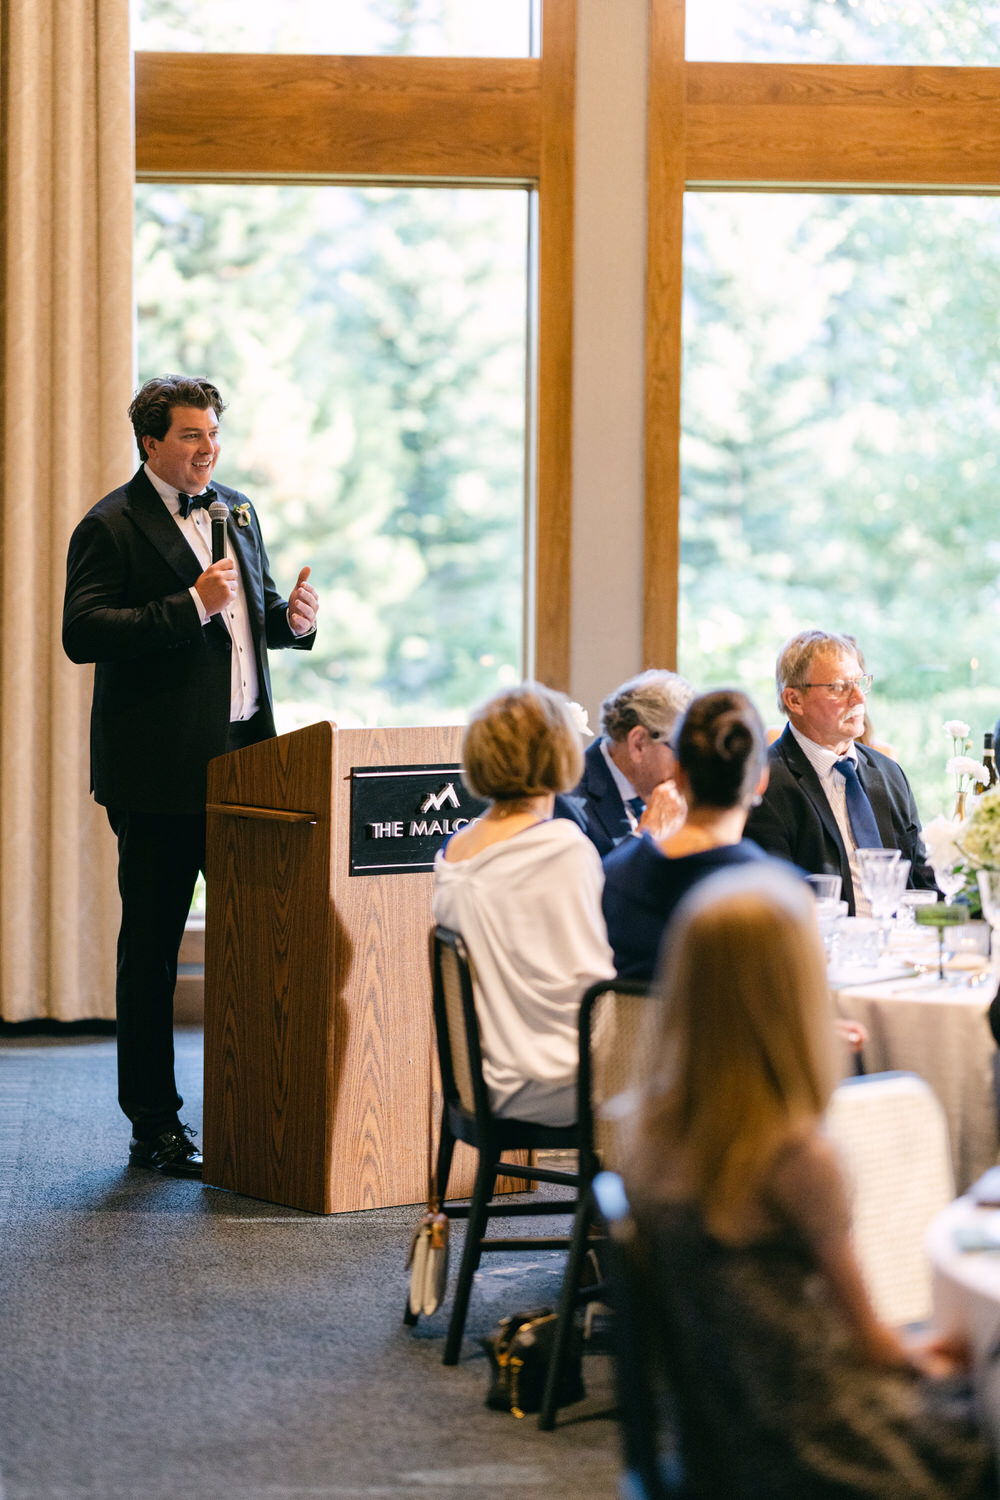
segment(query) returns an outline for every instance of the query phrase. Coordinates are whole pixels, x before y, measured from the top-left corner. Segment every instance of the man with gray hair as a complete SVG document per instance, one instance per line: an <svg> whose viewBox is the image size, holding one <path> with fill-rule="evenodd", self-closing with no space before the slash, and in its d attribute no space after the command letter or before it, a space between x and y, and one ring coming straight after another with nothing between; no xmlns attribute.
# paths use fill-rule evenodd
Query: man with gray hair
<svg viewBox="0 0 1000 1500"><path fill-rule="evenodd" d="M850 913L868 909L858 882L856 850L865 847L898 848L911 863L909 885L933 889L933 875L926 864L917 807L906 775L893 759L859 742L865 726L865 704L873 679L864 669L852 638L811 628L792 637L780 650L776 668L777 703L789 719L785 730L768 752L770 777L760 805L750 812L745 836L810 873L840 874Z"/></svg>
<svg viewBox="0 0 1000 1500"><path fill-rule="evenodd" d="M601 708L601 734L586 751L584 775L572 793L556 798L555 815L577 821L603 856L636 830L646 804L656 787L674 776L674 758L670 740L676 724L695 695L693 687L676 673L652 668L624 682L605 699Z"/></svg>

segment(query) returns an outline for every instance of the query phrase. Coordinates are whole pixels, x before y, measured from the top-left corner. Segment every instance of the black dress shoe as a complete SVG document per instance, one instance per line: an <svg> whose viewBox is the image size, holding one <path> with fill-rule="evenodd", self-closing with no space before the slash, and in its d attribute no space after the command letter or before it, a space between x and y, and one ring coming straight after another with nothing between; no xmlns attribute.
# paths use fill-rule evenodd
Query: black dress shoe
<svg viewBox="0 0 1000 1500"><path fill-rule="evenodd" d="M192 1178L202 1178L203 1159L194 1142L194 1132L187 1126L179 1124L164 1130L150 1139L131 1139L129 1150L130 1165L156 1170L163 1175Z"/></svg>

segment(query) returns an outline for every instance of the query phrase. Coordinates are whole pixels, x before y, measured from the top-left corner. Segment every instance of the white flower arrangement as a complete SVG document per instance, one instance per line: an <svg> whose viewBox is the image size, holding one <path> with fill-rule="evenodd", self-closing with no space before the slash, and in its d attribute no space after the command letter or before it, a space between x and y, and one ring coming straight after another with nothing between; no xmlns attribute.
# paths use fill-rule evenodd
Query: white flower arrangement
<svg viewBox="0 0 1000 1500"><path fill-rule="evenodd" d="M978 800L969 818L963 827L958 845L959 850L973 868L1000 869L1000 786L983 794ZM924 834L926 842L927 831L925 827Z"/></svg>
<svg viewBox="0 0 1000 1500"><path fill-rule="evenodd" d="M951 871L965 862L963 847L958 842L959 835L967 826L961 818L949 818L939 815L923 826L922 835L927 852L928 862L934 870Z"/></svg>
<svg viewBox="0 0 1000 1500"><path fill-rule="evenodd" d="M956 791L967 789L967 785L987 784L989 779L989 773L986 767L972 757L964 755L954 755L947 760L946 771L956 776Z"/></svg>
<svg viewBox="0 0 1000 1500"><path fill-rule="evenodd" d="M961 745L962 750L971 747L968 738L970 731L970 726L963 721L955 719L946 721L943 726L945 732L953 741L957 754Z"/></svg>
<svg viewBox="0 0 1000 1500"><path fill-rule="evenodd" d="M593 732L589 725L588 711L578 702L572 700L567 703L568 711L576 729L582 736L593 737Z"/></svg>

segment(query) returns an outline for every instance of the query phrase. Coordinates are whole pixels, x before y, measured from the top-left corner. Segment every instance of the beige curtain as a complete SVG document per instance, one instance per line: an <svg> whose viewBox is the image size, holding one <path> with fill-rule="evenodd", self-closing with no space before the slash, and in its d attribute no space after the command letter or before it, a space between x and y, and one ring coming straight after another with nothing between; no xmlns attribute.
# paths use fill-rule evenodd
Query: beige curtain
<svg viewBox="0 0 1000 1500"><path fill-rule="evenodd" d="M47 1016L65 1021L113 1015L114 948L117 925L114 843L104 814L89 797L88 727L92 672L66 661L60 639L66 548L71 529L91 504L134 472L130 430L124 419L132 388L131 272L133 152L128 0L0 0L0 104L3 144L0 309L3 321L3 380L0 419L0 1017L11 1022Z"/></svg>

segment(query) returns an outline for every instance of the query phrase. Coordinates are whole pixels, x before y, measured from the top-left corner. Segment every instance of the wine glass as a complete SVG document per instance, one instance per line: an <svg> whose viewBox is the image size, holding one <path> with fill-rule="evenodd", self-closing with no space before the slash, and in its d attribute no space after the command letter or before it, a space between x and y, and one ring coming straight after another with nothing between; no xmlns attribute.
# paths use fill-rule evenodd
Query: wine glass
<svg viewBox="0 0 1000 1500"><path fill-rule="evenodd" d="M992 869L982 869L976 872L983 914L990 926L991 932L991 957L994 964L1000 961L1000 945L996 941L994 936L1000 928L1000 870Z"/></svg>
<svg viewBox="0 0 1000 1500"><path fill-rule="evenodd" d="M962 889L965 883L965 872L946 866L942 867L932 866L935 882L944 897L946 905L951 906L955 898Z"/></svg>
<svg viewBox="0 0 1000 1500"><path fill-rule="evenodd" d="M884 953L888 945L889 924L906 888L911 866L911 861L896 857L895 861L883 860L871 860L866 862L861 871L862 888L869 901L873 917L879 924L880 952Z"/></svg>

